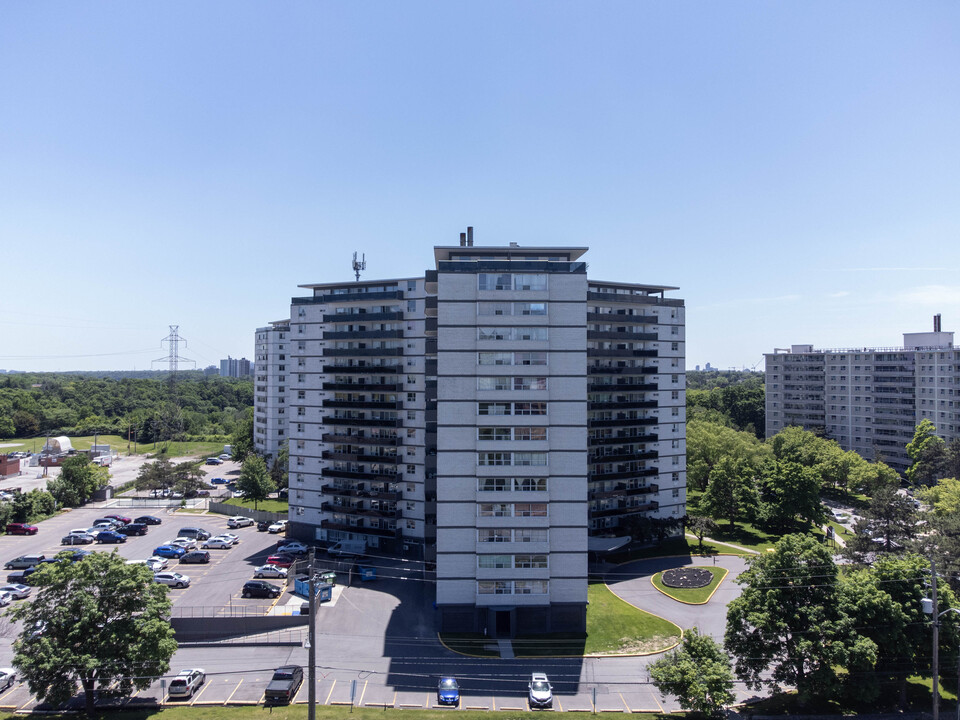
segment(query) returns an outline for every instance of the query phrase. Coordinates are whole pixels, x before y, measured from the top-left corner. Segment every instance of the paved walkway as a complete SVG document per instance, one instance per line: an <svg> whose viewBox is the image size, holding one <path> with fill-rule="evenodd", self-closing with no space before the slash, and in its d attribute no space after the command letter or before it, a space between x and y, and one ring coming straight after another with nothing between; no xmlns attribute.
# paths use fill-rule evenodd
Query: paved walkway
<svg viewBox="0 0 960 720"><path fill-rule="evenodd" d="M703 541L732 548L750 554L759 554L758 551L752 549L726 542L721 541L705 536ZM688 533L687 532L686 537L696 540L697 539L695 535Z"/></svg>

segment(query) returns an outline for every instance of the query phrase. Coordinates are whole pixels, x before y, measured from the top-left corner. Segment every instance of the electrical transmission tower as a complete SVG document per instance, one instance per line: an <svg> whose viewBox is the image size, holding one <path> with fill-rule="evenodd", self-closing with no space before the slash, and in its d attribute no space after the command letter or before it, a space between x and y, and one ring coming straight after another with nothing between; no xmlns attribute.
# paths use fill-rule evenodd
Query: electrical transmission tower
<svg viewBox="0 0 960 720"><path fill-rule="evenodd" d="M179 325L171 325L169 335L160 342L163 343L169 343L169 351L167 357L159 358L153 361L154 363L165 362L169 363L169 370L172 376L178 371L180 362L196 364L193 360L179 356L179 343L183 341L184 347L188 344L185 338L178 335Z"/></svg>

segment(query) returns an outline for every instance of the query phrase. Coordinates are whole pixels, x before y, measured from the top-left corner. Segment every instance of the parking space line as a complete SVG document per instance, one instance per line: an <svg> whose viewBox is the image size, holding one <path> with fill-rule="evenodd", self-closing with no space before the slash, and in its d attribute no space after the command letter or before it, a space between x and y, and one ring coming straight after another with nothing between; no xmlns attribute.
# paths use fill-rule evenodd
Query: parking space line
<svg viewBox="0 0 960 720"><path fill-rule="evenodd" d="M363 696L364 698L366 688L369 681L365 680L363 688L361 691L361 694L359 699L357 703L357 706L361 706L363 702Z"/></svg>
<svg viewBox="0 0 960 720"><path fill-rule="evenodd" d="M205 679L201 688L199 692L195 693L191 699L190 706L194 705L200 697L210 684L206 679Z"/></svg>
<svg viewBox="0 0 960 720"><path fill-rule="evenodd" d="M223 704L226 705L229 703L235 693L242 683L243 682L243 678L241 677L237 684L237 685L226 700L225 700Z"/></svg>
<svg viewBox="0 0 960 720"><path fill-rule="evenodd" d="M332 696L334 688L336 684L337 680L335 679L334 679L329 691L327 697L323 703L324 705L329 704L330 698Z"/></svg>
<svg viewBox="0 0 960 720"><path fill-rule="evenodd" d="M555 697L558 707L559 711L563 711L561 702L559 697ZM529 699L527 702L527 709L530 710L529 703Z"/></svg>

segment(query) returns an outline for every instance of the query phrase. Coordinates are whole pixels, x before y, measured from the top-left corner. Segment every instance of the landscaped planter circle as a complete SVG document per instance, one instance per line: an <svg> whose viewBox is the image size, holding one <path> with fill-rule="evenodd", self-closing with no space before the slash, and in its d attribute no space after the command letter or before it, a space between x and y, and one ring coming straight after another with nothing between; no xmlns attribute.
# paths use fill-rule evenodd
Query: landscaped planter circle
<svg viewBox="0 0 960 720"><path fill-rule="evenodd" d="M704 587L710 584L714 577L710 570L701 568L678 568L665 571L662 573L661 580L664 585L668 587L682 589L692 589Z"/></svg>

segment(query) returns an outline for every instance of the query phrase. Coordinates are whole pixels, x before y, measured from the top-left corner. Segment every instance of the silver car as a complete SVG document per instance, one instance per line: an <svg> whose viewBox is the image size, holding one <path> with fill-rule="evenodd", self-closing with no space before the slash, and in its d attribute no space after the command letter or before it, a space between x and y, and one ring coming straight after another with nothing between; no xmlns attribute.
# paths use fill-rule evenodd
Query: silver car
<svg viewBox="0 0 960 720"><path fill-rule="evenodd" d="M267 577L274 578L286 578L288 574L288 569L274 565L268 564L255 568L254 575L255 578L263 578Z"/></svg>
<svg viewBox="0 0 960 720"><path fill-rule="evenodd" d="M160 572L154 574L154 581L175 588L184 588L190 585L190 577L176 572Z"/></svg>

